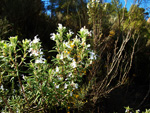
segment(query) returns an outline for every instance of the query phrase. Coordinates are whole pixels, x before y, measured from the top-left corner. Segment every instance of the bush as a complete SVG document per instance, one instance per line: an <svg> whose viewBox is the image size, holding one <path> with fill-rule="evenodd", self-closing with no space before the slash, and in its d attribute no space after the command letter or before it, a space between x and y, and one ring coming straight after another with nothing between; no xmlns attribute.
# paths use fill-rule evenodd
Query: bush
<svg viewBox="0 0 150 113"><path fill-rule="evenodd" d="M1 85L0 91L1 99L0 106L2 106L1 112L30 112L41 111L45 112L57 107L66 108L68 112L72 108L79 108L86 103L85 96L88 90L88 86L83 89L79 84L82 84L82 77L85 75L88 68L96 58L95 54L90 48L90 44L86 44L86 37L92 34L87 30L89 29L81 28L78 34L74 37L76 38L70 39L74 36L72 31L67 32L66 28L59 24L59 26L56 34L51 34L51 39L56 42L55 51L59 53L52 60L54 64L49 64L44 57L43 51L41 47L41 43L39 37L35 36L33 41L25 39L21 41L23 42L18 41L17 36L9 38L9 41L2 40L0 43L0 60L1 64L0 71L1 75L0 80L0 87ZM7 83L11 84L9 88ZM28 68L25 71L24 68Z"/></svg>

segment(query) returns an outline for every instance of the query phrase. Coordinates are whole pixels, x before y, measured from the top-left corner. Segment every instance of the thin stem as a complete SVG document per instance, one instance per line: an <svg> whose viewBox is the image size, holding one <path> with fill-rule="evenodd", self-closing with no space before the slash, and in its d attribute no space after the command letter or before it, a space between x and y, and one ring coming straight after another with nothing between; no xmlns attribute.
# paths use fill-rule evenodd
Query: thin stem
<svg viewBox="0 0 150 113"><path fill-rule="evenodd" d="M21 86L21 89L24 97L29 107L29 103L25 94L25 93L21 80L19 76L19 71L17 67L17 74L20 86Z"/></svg>
<svg viewBox="0 0 150 113"><path fill-rule="evenodd" d="M14 112L11 108L9 104L8 104L6 99L1 95L2 99L9 109L10 113L14 113Z"/></svg>

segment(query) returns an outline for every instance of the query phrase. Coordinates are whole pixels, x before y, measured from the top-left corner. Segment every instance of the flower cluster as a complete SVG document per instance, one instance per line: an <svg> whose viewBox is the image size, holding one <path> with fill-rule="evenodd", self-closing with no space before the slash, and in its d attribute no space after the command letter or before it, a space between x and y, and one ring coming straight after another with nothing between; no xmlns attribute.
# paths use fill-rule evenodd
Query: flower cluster
<svg viewBox="0 0 150 113"><path fill-rule="evenodd" d="M35 59L35 63L45 63L46 59L42 57L44 56L42 56L43 54L41 47L40 49L41 46L39 42L40 42L40 39L36 37L39 35L36 35L33 40L34 41L30 41L30 45L29 43L30 48L28 52L30 53L30 56L34 56L38 57Z"/></svg>
<svg viewBox="0 0 150 113"><path fill-rule="evenodd" d="M74 33L69 30L69 33L66 33L67 40L62 38L64 37L61 35L64 34L65 30L67 29L60 24L59 23L58 32L55 34L53 33L50 38L51 39L55 41L56 41L56 47L55 47L58 52L57 56L56 54L56 59L53 59L53 60L56 65L56 67L54 71L52 72L55 72L53 76L54 76L59 79L57 80L64 81L65 81L64 84L61 82L59 82L55 83L55 85L58 89L58 85L60 88L62 84L63 85L65 90L67 90L67 94L65 95L69 95L72 96L74 91L77 89L78 89L78 79L79 79L84 75L86 74L86 71L89 66L93 61L94 60L96 60L96 56L94 52L90 48L90 44L87 44L86 42L86 38L87 36L91 36L91 32L90 32L84 27L80 29L79 34L75 36L76 37L71 39L71 38ZM65 69L65 74L64 72Z"/></svg>

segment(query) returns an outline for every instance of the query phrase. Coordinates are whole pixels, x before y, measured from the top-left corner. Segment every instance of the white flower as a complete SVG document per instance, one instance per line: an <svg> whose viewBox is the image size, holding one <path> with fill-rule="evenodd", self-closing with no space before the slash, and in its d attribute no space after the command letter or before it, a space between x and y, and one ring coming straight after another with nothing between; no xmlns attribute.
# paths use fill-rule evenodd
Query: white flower
<svg viewBox="0 0 150 113"><path fill-rule="evenodd" d="M63 57L63 53L61 53L60 58L62 61Z"/></svg>
<svg viewBox="0 0 150 113"><path fill-rule="evenodd" d="M30 56L35 55L33 56L38 56L39 55L36 49L35 51L32 47L31 49L30 47L29 52L31 52Z"/></svg>
<svg viewBox="0 0 150 113"><path fill-rule="evenodd" d="M70 57L68 53L67 57L69 60L73 60L74 59Z"/></svg>
<svg viewBox="0 0 150 113"><path fill-rule="evenodd" d="M71 84L74 88L73 89L75 88L76 90L78 88L78 84L73 82L72 80Z"/></svg>
<svg viewBox="0 0 150 113"><path fill-rule="evenodd" d="M63 28L62 24L59 23L58 26L59 29L62 29Z"/></svg>
<svg viewBox="0 0 150 113"><path fill-rule="evenodd" d="M73 59L73 63L72 61L71 66L74 68L78 67L77 66L75 59Z"/></svg>
<svg viewBox="0 0 150 113"><path fill-rule="evenodd" d="M74 86L77 90L78 88L78 84L76 83L75 82Z"/></svg>
<svg viewBox="0 0 150 113"><path fill-rule="evenodd" d="M85 36L86 35L90 35L90 32L88 31L89 30L84 27L83 26L80 30L80 33Z"/></svg>
<svg viewBox="0 0 150 113"><path fill-rule="evenodd" d="M56 33L57 37L60 37L60 33L56 32L58 33Z"/></svg>
<svg viewBox="0 0 150 113"><path fill-rule="evenodd" d="M31 52L30 56L34 55L35 56L42 55L43 53L41 50L41 48L39 51L32 48L30 48L28 52Z"/></svg>
<svg viewBox="0 0 150 113"><path fill-rule="evenodd" d="M56 87L57 90L59 87L59 85L54 86Z"/></svg>
<svg viewBox="0 0 150 113"><path fill-rule="evenodd" d="M50 39L55 40L55 36L56 38L55 33L51 33L50 35L51 35Z"/></svg>
<svg viewBox="0 0 150 113"><path fill-rule="evenodd" d="M40 39L36 37L39 35L37 35L33 38L35 39L31 42L33 43L37 43L41 40Z"/></svg>
<svg viewBox="0 0 150 113"><path fill-rule="evenodd" d="M69 73L68 77L71 77L72 75L72 73Z"/></svg>
<svg viewBox="0 0 150 113"><path fill-rule="evenodd" d="M70 36L75 33L73 32L70 30L69 29L69 33L66 34Z"/></svg>
<svg viewBox="0 0 150 113"><path fill-rule="evenodd" d="M88 44L87 47L90 47L92 45Z"/></svg>
<svg viewBox="0 0 150 113"><path fill-rule="evenodd" d="M70 30L69 31L69 35L70 33L71 35L75 33Z"/></svg>
<svg viewBox="0 0 150 113"><path fill-rule="evenodd" d="M139 109L135 111L139 112L138 113L141 111Z"/></svg>
<svg viewBox="0 0 150 113"><path fill-rule="evenodd" d="M63 45L64 46L68 47L66 48L71 48L71 47L68 42L65 42L64 40Z"/></svg>
<svg viewBox="0 0 150 113"><path fill-rule="evenodd" d="M92 36L93 32L92 29L89 33L89 36Z"/></svg>
<svg viewBox="0 0 150 113"><path fill-rule="evenodd" d="M65 89L67 89L68 85L68 84L65 83L64 88Z"/></svg>
<svg viewBox="0 0 150 113"><path fill-rule="evenodd" d="M61 30L66 29L66 27L63 27L62 24L59 23L58 25L58 29Z"/></svg>
<svg viewBox="0 0 150 113"><path fill-rule="evenodd" d="M92 62L94 61L90 60L90 64L92 64Z"/></svg>
<svg viewBox="0 0 150 113"><path fill-rule="evenodd" d="M43 53L41 48L38 52L41 56Z"/></svg>
<svg viewBox="0 0 150 113"><path fill-rule="evenodd" d="M21 75L24 80L25 80L25 77L23 73L22 75Z"/></svg>
<svg viewBox="0 0 150 113"><path fill-rule="evenodd" d="M67 78L64 80L67 81L69 79Z"/></svg>
<svg viewBox="0 0 150 113"><path fill-rule="evenodd" d="M70 96L74 95L73 94L72 90L70 93Z"/></svg>
<svg viewBox="0 0 150 113"><path fill-rule="evenodd" d="M59 69L57 65L56 68L56 72L59 72Z"/></svg>
<svg viewBox="0 0 150 113"><path fill-rule="evenodd" d="M58 75L58 80L63 80L63 78L59 76Z"/></svg>
<svg viewBox="0 0 150 113"><path fill-rule="evenodd" d="M0 89L3 90L4 90L3 85L1 85Z"/></svg>
<svg viewBox="0 0 150 113"><path fill-rule="evenodd" d="M90 52L90 59L92 60L96 60L96 56L94 52Z"/></svg>
<svg viewBox="0 0 150 113"><path fill-rule="evenodd" d="M127 108L125 111L126 113L130 111L128 110Z"/></svg>
<svg viewBox="0 0 150 113"><path fill-rule="evenodd" d="M45 63L45 60L47 59L42 58L42 55L41 57L36 59L35 62L36 63Z"/></svg>
<svg viewBox="0 0 150 113"><path fill-rule="evenodd" d="M73 43L77 43L80 42L80 39L78 39L77 34L76 36L73 40Z"/></svg>

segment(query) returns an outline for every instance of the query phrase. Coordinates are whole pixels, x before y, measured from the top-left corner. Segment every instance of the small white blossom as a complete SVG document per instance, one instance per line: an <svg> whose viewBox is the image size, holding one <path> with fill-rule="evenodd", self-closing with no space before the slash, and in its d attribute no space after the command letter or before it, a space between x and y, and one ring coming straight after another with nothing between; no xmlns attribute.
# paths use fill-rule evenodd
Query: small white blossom
<svg viewBox="0 0 150 113"><path fill-rule="evenodd" d="M25 77L23 73L22 75L21 75L24 80L25 80Z"/></svg>
<svg viewBox="0 0 150 113"><path fill-rule="evenodd" d="M71 77L72 75L72 73L69 73L68 77Z"/></svg>
<svg viewBox="0 0 150 113"><path fill-rule="evenodd" d="M58 75L58 80L63 80L63 78L59 76Z"/></svg>
<svg viewBox="0 0 150 113"><path fill-rule="evenodd" d="M69 35L70 33L71 35L75 33L70 30L69 31Z"/></svg>
<svg viewBox="0 0 150 113"><path fill-rule="evenodd" d="M94 61L90 60L90 64L92 64L92 62Z"/></svg>
<svg viewBox="0 0 150 113"><path fill-rule="evenodd" d="M77 34L76 36L73 40L73 43L71 44L78 43L80 42L80 39L78 39Z"/></svg>
<svg viewBox="0 0 150 113"><path fill-rule="evenodd" d="M59 29L62 29L63 28L62 24L59 23L58 26Z"/></svg>
<svg viewBox="0 0 150 113"><path fill-rule="evenodd" d="M67 35L71 35L70 36L74 34L74 31L73 33L70 29L68 34L67 32Z"/></svg>
<svg viewBox="0 0 150 113"><path fill-rule="evenodd" d="M78 84L73 82L72 80L71 85L72 85L74 90L74 88L77 89L78 88Z"/></svg>
<svg viewBox="0 0 150 113"><path fill-rule="evenodd" d="M77 90L78 88L78 84L76 82L74 86Z"/></svg>
<svg viewBox="0 0 150 113"><path fill-rule="evenodd" d="M64 80L67 81L69 79L67 78Z"/></svg>
<svg viewBox="0 0 150 113"><path fill-rule="evenodd" d="M55 36L56 38L55 33L51 33L50 35L51 35L50 39L55 40Z"/></svg>
<svg viewBox="0 0 150 113"><path fill-rule="evenodd" d="M65 42L64 40L63 45L64 46L68 47L66 48L71 48L71 47L68 42Z"/></svg>
<svg viewBox="0 0 150 113"><path fill-rule="evenodd" d="M138 113L141 111L139 109L135 111L139 112Z"/></svg>
<svg viewBox="0 0 150 113"><path fill-rule="evenodd" d="M59 85L54 86L56 87L57 90L59 87Z"/></svg>
<svg viewBox="0 0 150 113"><path fill-rule="evenodd" d="M74 59L70 57L68 53L67 57L69 60L73 60Z"/></svg>
<svg viewBox="0 0 150 113"><path fill-rule="evenodd" d="M43 53L41 50L41 48L39 51L32 48L30 48L28 52L32 52L30 54L30 56L34 55L35 56L42 55Z"/></svg>
<svg viewBox="0 0 150 113"><path fill-rule="evenodd" d="M73 94L72 90L70 93L70 96L74 95Z"/></svg>
<svg viewBox="0 0 150 113"><path fill-rule="evenodd" d="M64 85L64 89L67 89L68 85L68 84L65 83Z"/></svg>
<svg viewBox="0 0 150 113"><path fill-rule="evenodd" d="M72 61L71 66L74 68L78 67L77 66L75 59L73 59L73 63Z"/></svg>
<svg viewBox="0 0 150 113"><path fill-rule="evenodd" d="M96 56L94 52L90 52L90 59L92 60L96 60Z"/></svg>
<svg viewBox="0 0 150 113"><path fill-rule="evenodd" d="M87 47L90 47L92 45L88 44Z"/></svg>
<svg viewBox="0 0 150 113"><path fill-rule="evenodd" d="M127 108L125 111L126 113L130 111L128 110Z"/></svg>
<svg viewBox="0 0 150 113"><path fill-rule="evenodd" d="M66 29L66 27L63 27L62 24L59 23L58 25L58 29L61 30Z"/></svg>
<svg viewBox="0 0 150 113"><path fill-rule="evenodd" d="M82 27L80 30L80 33L84 35L84 36L87 35L91 35L91 34L88 30L88 29Z"/></svg>
<svg viewBox="0 0 150 113"><path fill-rule="evenodd" d="M4 90L4 88L2 84L0 88L2 90Z"/></svg>
<svg viewBox="0 0 150 113"><path fill-rule="evenodd" d="M40 39L36 37L39 35L37 35L33 38L35 39L31 42L33 43L37 43L41 40Z"/></svg>
<svg viewBox="0 0 150 113"><path fill-rule="evenodd" d="M37 51L38 50L33 50L32 48L30 56L35 55L33 56L38 56L39 55Z"/></svg>
<svg viewBox="0 0 150 113"><path fill-rule="evenodd" d="M59 72L59 69L57 65L56 68L56 72Z"/></svg>
<svg viewBox="0 0 150 113"><path fill-rule="evenodd" d="M61 53L60 58L62 61L63 57L63 53Z"/></svg>
<svg viewBox="0 0 150 113"><path fill-rule="evenodd" d="M90 36L92 36L93 32L94 31L90 30Z"/></svg>
<svg viewBox="0 0 150 113"><path fill-rule="evenodd" d="M45 59L41 57L39 59L38 57L35 61L35 63L45 63L46 59Z"/></svg>
<svg viewBox="0 0 150 113"><path fill-rule="evenodd" d="M56 33L57 37L60 37L60 33L56 32L58 33Z"/></svg>

